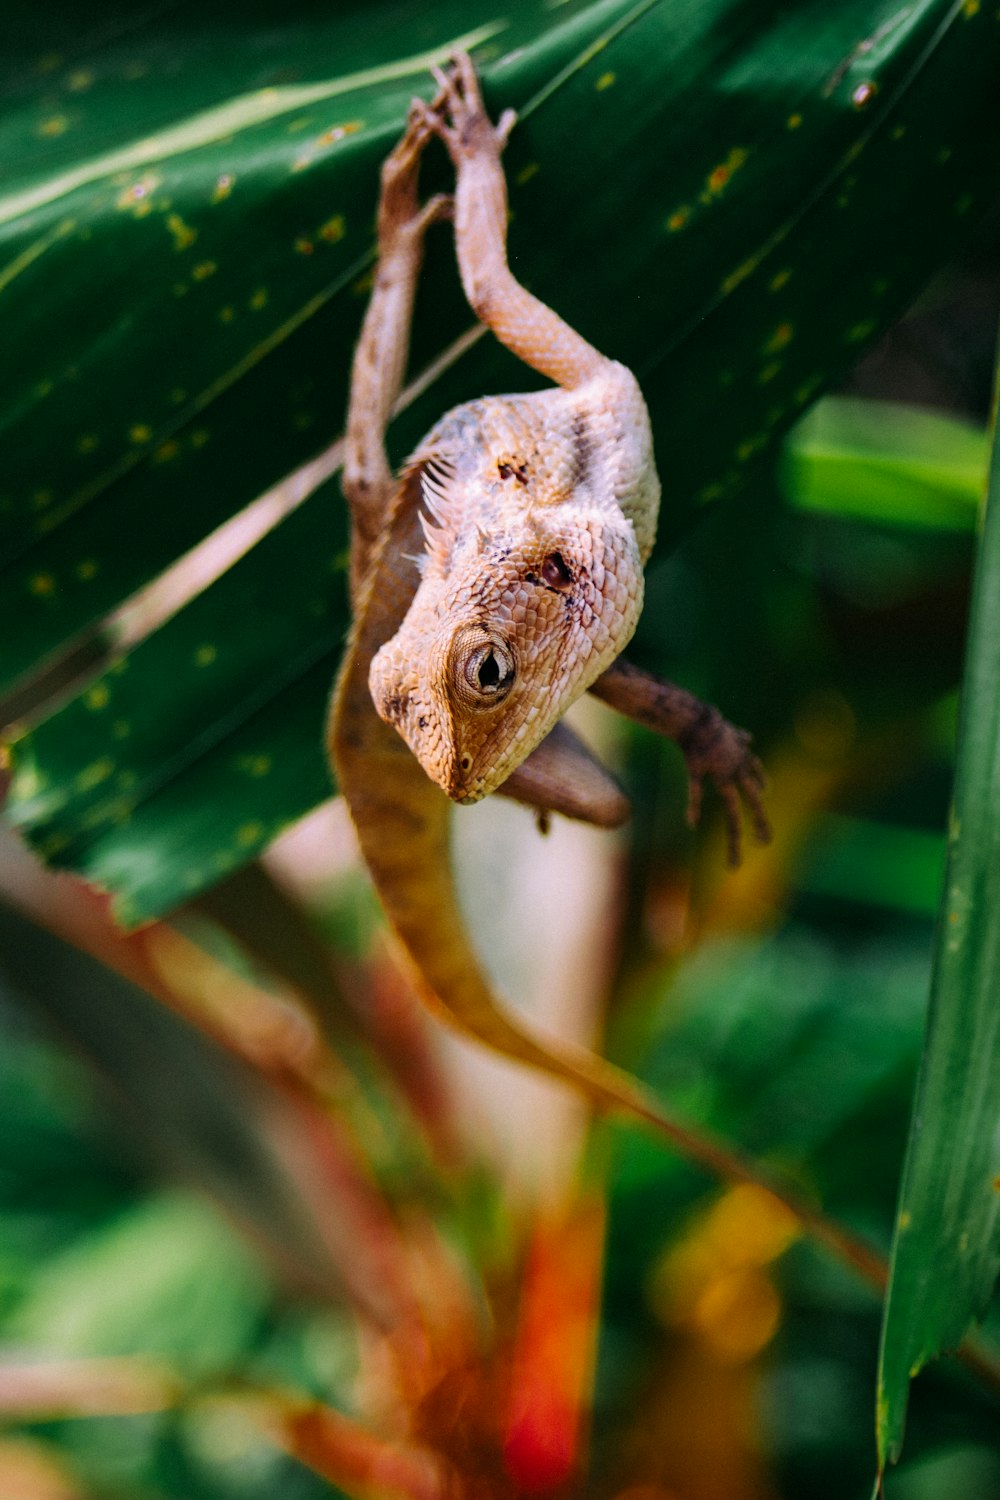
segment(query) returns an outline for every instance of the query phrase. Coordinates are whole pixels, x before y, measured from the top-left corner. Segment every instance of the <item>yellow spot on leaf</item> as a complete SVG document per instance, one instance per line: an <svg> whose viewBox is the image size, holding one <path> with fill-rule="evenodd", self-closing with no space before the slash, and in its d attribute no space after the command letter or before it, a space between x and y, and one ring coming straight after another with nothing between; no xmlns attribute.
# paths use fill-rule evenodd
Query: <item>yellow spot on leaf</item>
<svg viewBox="0 0 1000 1500"><path fill-rule="evenodd" d="M194 654L195 664L199 667L205 667L211 665L216 661L218 653L216 646L212 644L203 644L197 648Z"/></svg>
<svg viewBox="0 0 1000 1500"><path fill-rule="evenodd" d="M786 128L790 130L797 130L803 124L803 116L799 113L794 113L788 117L786 124Z"/></svg>
<svg viewBox="0 0 1000 1500"><path fill-rule="evenodd" d="M794 394L794 400L797 405L804 405L808 403L822 386L824 381L824 376L819 373L814 373L798 387Z"/></svg>
<svg viewBox="0 0 1000 1500"><path fill-rule="evenodd" d="M224 173L217 178L213 191L211 200L214 205L225 200L231 193L235 178L232 174Z"/></svg>
<svg viewBox="0 0 1000 1500"><path fill-rule="evenodd" d="M369 269L351 285L351 293L358 296L367 296L370 292L374 283L374 269Z"/></svg>
<svg viewBox="0 0 1000 1500"><path fill-rule="evenodd" d="M249 303L252 310L261 310L267 305L269 298L269 294L265 288L258 288L251 297Z"/></svg>
<svg viewBox="0 0 1000 1500"><path fill-rule="evenodd" d="M217 264L213 261L207 260L197 264L192 270L192 278L197 281L202 281L213 275L217 270Z"/></svg>
<svg viewBox="0 0 1000 1500"><path fill-rule="evenodd" d="M903 125L896 125L891 132L891 139L895 141L900 141L906 136L906 127Z"/></svg>
<svg viewBox="0 0 1000 1500"><path fill-rule="evenodd" d="M75 92L81 92L90 88L94 82L94 75L91 71L84 69L78 69L70 74L67 84L69 90Z"/></svg>
<svg viewBox="0 0 1000 1500"><path fill-rule="evenodd" d="M109 757L103 757L93 762L77 775L75 779L75 786L79 791L84 792L91 790L105 781L110 777L114 769L114 761Z"/></svg>
<svg viewBox="0 0 1000 1500"><path fill-rule="evenodd" d="M96 711L105 708L110 700L110 691L106 682L100 682L93 685L84 695L84 700L87 708Z"/></svg>
<svg viewBox="0 0 1000 1500"><path fill-rule="evenodd" d="M981 7L980 0L965 0L962 7L963 15L967 18L971 18L978 14Z"/></svg>
<svg viewBox="0 0 1000 1500"><path fill-rule="evenodd" d="M54 387L53 381L47 379L37 383L34 387L34 393L36 397L43 399L51 393Z"/></svg>
<svg viewBox="0 0 1000 1500"><path fill-rule="evenodd" d="M258 822L248 822L240 827L236 833L236 842L239 847L246 848L253 846L261 840L264 834L264 829L262 824Z"/></svg>
<svg viewBox="0 0 1000 1500"><path fill-rule="evenodd" d="M851 343L861 343L875 331L877 324L876 319L870 318L858 322L850 328L845 336L845 341Z"/></svg>
<svg viewBox="0 0 1000 1500"><path fill-rule="evenodd" d="M766 434L758 433L745 440L738 445L735 451L736 458L741 462L746 462L766 445L768 439Z"/></svg>
<svg viewBox="0 0 1000 1500"><path fill-rule="evenodd" d="M271 756L264 754L241 756L238 761L239 768L251 776L259 778L268 774L273 766Z"/></svg>
<svg viewBox="0 0 1000 1500"><path fill-rule="evenodd" d="M94 559L85 559L76 566L75 572L77 577L82 581L90 581L97 575L99 568L98 562Z"/></svg>
<svg viewBox="0 0 1000 1500"><path fill-rule="evenodd" d="M311 255L315 248L313 242L304 236L299 236L294 242L294 249L297 253L305 255Z"/></svg>
<svg viewBox="0 0 1000 1500"><path fill-rule="evenodd" d="M342 239L347 231L343 216L338 214L333 216L320 226L318 233L319 237L329 243L335 243Z"/></svg>
<svg viewBox="0 0 1000 1500"><path fill-rule="evenodd" d="M121 190L114 202L115 208L122 208L138 219L143 219L153 205L153 195L160 183L160 179L155 172L145 172L141 177L137 177Z"/></svg>
<svg viewBox="0 0 1000 1500"><path fill-rule="evenodd" d="M517 174L515 180L516 184L520 186L526 185L530 181L537 175L540 170L540 164L537 162L531 162L521 169Z"/></svg>
<svg viewBox="0 0 1000 1500"><path fill-rule="evenodd" d="M698 499L699 503L709 503L721 499L725 493L724 488L719 482L713 481L702 488L698 495Z"/></svg>
<svg viewBox="0 0 1000 1500"><path fill-rule="evenodd" d="M760 256L753 256L739 266L722 281L721 288L723 294L728 295L755 271L759 262Z"/></svg>
<svg viewBox="0 0 1000 1500"><path fill-rule="evenodd" d="M156 464L167 462L174 458L179 451L179 445L176 440L171 439L159 445L154 453L154 461Z"/></svg>
<svg viewBox="0 0 1000 1500"><path fill-rule="evenodd" d="M181 252L187 250L197 240L197 231L186 223L179 214L173 213L166 218L166 226L173 239L175 251Z"/></svg>
<svg viewBox="0 0 1000 1500"><path fill-rule="evenodd" d="M218 314L219 320L224 323L230 323L234 321L235 317L235 310L231 305L226 305L219 309Z"/></svg>
<svg viewBox="0 0 1000 1500"><path fill-rule="evenodd" d="M777 326L770 337L762 347L763 353L774 354L779 352L787 346L794 336L794 329L792 324L784 322Z"/></svg>
<svg viewBox="0 0 1000 1500"><path fill-rule="evenodd" d="M689 205L682 205L669 216L667 223L667 228L669 233L675 233L684 228L689 221L691 216L691 211Z"/></svg>
<svg viewBox="0 0 1000 1500"><path fill-rule="evenodd" d="M594 87L598 91L603 91L613 86L616 81L616 74L612 71L608 71L601 75L597 80Z"/></svg>
<svg viewBox="0 0 1000 1500"><path fill-rule="evenodd" d="M47 138L57 137L65 133L69 126L69 121L65 115L57 115L49 117L38 125L38 134Z"/></svg>
<svg viewBox="0 0 1000 1500"><path fill-rule="evenodd" d="M129 437L131 442L137 444L143 444L149 441L152 436L152 430L147 424L141 423L136 423L129 430Z"/></svg>
<svg viewBox="0 0 1000 1500"><path fill-rule="evenodd" d="M98 445L99 440L97 436L93 434L86 434L78 440L77 449L81 454L86 454L92 452Z"/></svg>
<svg viewBox="0 0 1000 1500"><path fill-rule="evenodd" d="M39 597L52 597L56 591L56 581L51 573L39 573L32 576L29 581L29 588L31 593Z"/></svg>
<svg viewBox="0 0 1000 1500"><path fill-rule="evenodd" d="M712 197L720 195L727 185L733 175L745 162L748 154L745 148L738 147L731 150L727 158L710 172L706 180L706 189Z"/></svg>
<svg viewBox="0 0 1000 1500"><path fill-rule="evenodd" d="M356 120L343 123L330 127L319 136L316 144L321 147L332 145L362 129L362 122Z"/></svg>
<svg viewBox="0 0 1000 1500"><path fill-rule="evenodd" d="M757 374L756 378L757 384L766 384L773 380L780 372L782 368L782 362L775 360L764 365Z"/></svg>

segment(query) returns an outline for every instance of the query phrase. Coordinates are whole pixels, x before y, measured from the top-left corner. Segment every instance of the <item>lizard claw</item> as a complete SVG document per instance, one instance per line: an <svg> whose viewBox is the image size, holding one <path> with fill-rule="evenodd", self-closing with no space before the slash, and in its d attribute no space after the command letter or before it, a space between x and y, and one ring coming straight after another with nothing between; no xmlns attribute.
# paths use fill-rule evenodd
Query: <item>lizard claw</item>
<svg viewBox="0 0 1000 1500"><path fill-rule="evenodd" d="M500 156L516 121L516 111L505 110L497 126L493 126L485 108L475 67L468 53L459 51L454 54L448 72L436 66L431 71L440 91L431 106L424 105L421 112L426 126L441 138L455 163L485 151Z"/></svg>
<svg viewBox="0 0 1000 1500"><path fill-rule="evenodd" d="M693 827L699 821L703 797L703 783L707 776L713 781L723 802L727 831L728 861L731 868L738 868L742 859L741 813L745 810L749 816L756 841L763 845L770 841L773 833L763 805L762 795L766 785L766 776L761 762L751 749L751 737L748 732L731 725L713 708L706 708L705 712L678 742L685 757L689 776L688 824Z"/></svg>
<svg viewBox="0 0 1000 1500"><path fill-rule="evenodd" d="M381 192L378 217L380 254L384 254L388 245L396 238L419 236L433 223L450 216L452 199L440 193L421 206L418 196L418 182L420 163L424 149L434 133L434 126L426 104L417 98L411 102L404 133L383 163L381 174Z"/></svg>

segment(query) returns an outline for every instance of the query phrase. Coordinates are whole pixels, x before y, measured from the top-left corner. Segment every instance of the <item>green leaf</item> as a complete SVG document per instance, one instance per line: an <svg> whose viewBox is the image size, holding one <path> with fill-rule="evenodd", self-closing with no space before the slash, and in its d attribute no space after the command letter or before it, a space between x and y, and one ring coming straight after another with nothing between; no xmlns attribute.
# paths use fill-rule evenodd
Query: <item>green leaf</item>
<svg viewBox="0 0 1000 1500"><path fill-rule="evenodd" d="M997 1005L997 977L1000 972L1000 679L997 669L997 644L1000 639L1000 443L994 438L987 502L979 548L963 690L952 819L944 892L940 905L927 1034L913 1114L895 1231L879 1371L878 1437L881 1462L896 1458L900 1451L910 1381L929 1359L960 1344L972 1321L983 1316L1000 1268L1000 1012Z"/></svg>
<svg viewBox="0 0 1000 1500"><path fill-rule="evenodd" d="M942 413L927 411L892 402L830 397L818 403L791 433L783 449L782 480L786 496L800 508L875 523L961 531L974 529L988 465L988 436L970 422Z"/></svg>
<svg viewBox="0 0 1000 1500"><path fill-rule="evenodd" d="M48 1260L32 1279L27 1295L11 1321L8 1332L35 1349L65 1357L142 1354L162 1356L189 1379L221 1374L250 1347L271 1295L261 1266L215 1211L194 1198L176 1193L144 1201L106 1228L95 1232Z"/></svg>
<svg viewBox="0 0 1000 1500"><path fill-rule="evenodd" d="M351 346L361 317L378 169L414 90L431 91L426 59L476 35L490 108L516 105L522 118L508 150L514 260L521 276L600 346L636 367L648 394L668 490L662 538L667 545L702 504L737 493L773 454L778 436L847 369L962 243L993 196L1000 127L994 96L1000 29L989 8L926 0L908 9L872 0L769 2L577 0L553 8L512 0L502 13L477 5L267 6L240 12L211 0L197 9L72 35L64 59L39 75L40 25L32 22L8 111L0 120L0 145L20 166L0 205L0 284L7 340L20 354L4 368L0 682L26 678L205 534L339 435ZM236 866L329 791L319 743L324 700L346 623L342 579L328 570L344 543L339 501L322 490L205 596L16 745L13 817L39 849L113 889L130 920L159 913ZM447 356L427 388L413 392L390 437L399 456L456 400L533 383L492 339L455 345L468 324L446 231L435 232L418 304L411 363L416 374ZM428 162L428 189L447 183L442 153Z"/></svg>

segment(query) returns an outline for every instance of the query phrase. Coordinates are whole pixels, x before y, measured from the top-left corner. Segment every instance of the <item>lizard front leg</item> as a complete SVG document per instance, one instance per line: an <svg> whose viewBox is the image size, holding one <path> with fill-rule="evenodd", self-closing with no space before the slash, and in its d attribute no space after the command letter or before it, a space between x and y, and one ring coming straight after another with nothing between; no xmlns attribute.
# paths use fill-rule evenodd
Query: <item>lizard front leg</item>
<svg viewBox="0 0 1000 1500"><path fill-rule="evenodd" d="M538 372L566 388L574 388L604 371L611 363L553 311L525 289L511 273L507 259L507 191L500 156L516 117L508 110L495 128L485 110L474 66L467 53L457 53L450 74L434 70L441 92L434 106L418 106L426 127L442 137L456 168L455 217L456 249L463 288L472 310L515 355Z"/></svg>
<svg viewBox="0 0 1000 1500"><path fill-rule="evenodd" d="M408 119L406 131L383 164L377 224L378 258L373 288L354 357L350 390L342 486L352 516L351 591L355 604L360 583L367 573L371 549L382 533L386 510L395 487L384 444L385 430L405 372L414 296L423 254L424 233L430 224L451 213L451 199L440 194L421 206L417 194L420 159L431 134L422 111L413 108Z"/></svg>
<svg viewBox="0 0 1000 1500"><path fill-rule="evenodd" d="M672 682L649 673L620 658L589 688L592 694L631 719L676 742L685 757L689 779L688 821L694 826L700 815L703 781L707 777L713 781L723 801L728 835L729 863L733 868L741 863L741 803L746 805L757 842L768 843L772 834L762 801L765 778L763 767L750 748L750 734L730 724L718 710Z"/></svg>

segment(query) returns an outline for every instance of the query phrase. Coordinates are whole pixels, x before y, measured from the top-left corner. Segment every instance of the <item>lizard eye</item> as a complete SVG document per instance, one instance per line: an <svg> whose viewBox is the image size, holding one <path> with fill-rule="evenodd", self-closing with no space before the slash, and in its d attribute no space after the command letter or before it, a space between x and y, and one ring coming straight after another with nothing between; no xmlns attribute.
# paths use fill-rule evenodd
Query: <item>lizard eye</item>
<svg viewBox="0 0 1000 1500"><path fill-rule="evenodd" d="M506 697L512 687L516 674L516 662L511 648L502 640L480 627L472 627L460 631L452 646L451 659L451 674L454 692L459 700L469 708L483 708L495 706Z"/></svg>
<svg viewBox="0 0 1000 1500"><path fill-rule="evenodd" d="M548 586L562 591L567 589L573 584L573 576L561 553L553 552L546 557L540 570L542 579Z"/></svg>
<svg viewBox="0 0 1000 1500"><path fill-rule="evenodd" d="M513 659L509 652L497 644L491 643L472 653L465 663L465 675L469 685L485 699L496 702L506 695L513 681L515 670Z"/></svg>

